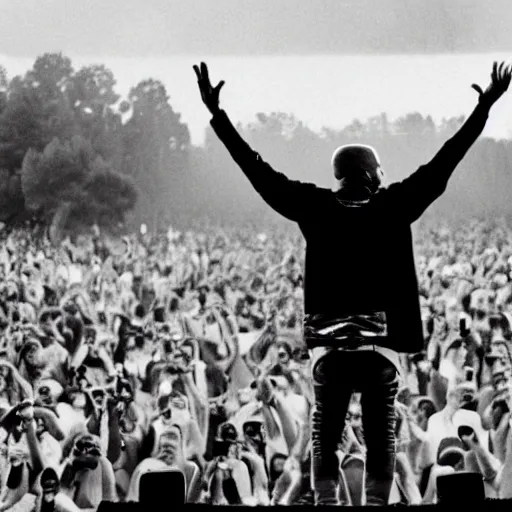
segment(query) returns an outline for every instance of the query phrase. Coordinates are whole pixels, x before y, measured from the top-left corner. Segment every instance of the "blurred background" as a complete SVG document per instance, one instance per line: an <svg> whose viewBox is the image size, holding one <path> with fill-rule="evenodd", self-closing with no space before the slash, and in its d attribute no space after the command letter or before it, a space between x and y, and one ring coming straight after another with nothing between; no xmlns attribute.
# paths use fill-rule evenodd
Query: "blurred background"
<svg viewBox="0 0 512 512"><path fill-rule="evenodd" d="M17 2L2 1L0 60L0 219L8 222L29 216L60 230L79 230L92 223L108 229L127 229L145 222L152 230L171 221L185 225L191 217L245 222L257 218L269 222L279 221L257 196L208 128L209 116L201 102L192 65L203 60L209 63L212 81L226 80L220 103L262 157L290 177L331 187L330 155L337 145L352 142L370 143L378 149L389 181L401 179L429 160L473 108L477 98L470 84L487 85L493 60L507 60L512 52L509 28L512 22L512 10L506 0L430 0L360 0L208 1L122 0L77 2L24 0ZM512 99L509 94L500 103L500 109L493 113L485 132L456 173L447 193L428 213L456 216L509 214ZM77 157L86 163L76 168Z"/></svg>

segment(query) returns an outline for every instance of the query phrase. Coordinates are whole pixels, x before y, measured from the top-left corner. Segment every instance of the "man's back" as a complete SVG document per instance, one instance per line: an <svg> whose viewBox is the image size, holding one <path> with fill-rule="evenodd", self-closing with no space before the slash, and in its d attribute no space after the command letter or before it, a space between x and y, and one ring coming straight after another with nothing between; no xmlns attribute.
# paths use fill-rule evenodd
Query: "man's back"
<svg viewBox="0 0 512 512"><path fill-rule="evenodd" d="M420 167L408 178L384 190L380 189L382 174L377 153L370 146L352 145L338 147L331 160L337 184L335 192L320 189L314 185L291 180L271 167L243 139L219 106L219 92L225 82L212 86L206 64L201 62L201 67L194 66L202 99L212 115L211 125L251 184L271 208L286 218L298 223L306 239L305 313L304 336L314 358L311 367L314 386L315 403L311 417L312 479L316 505L339 505L339 466L335 451L340 439L351 394L355 391L362 391L362 407L367 445L366 468L366 505L388 505L393 482L396 450L395 431L396 417L394 403L398 389L398 365L395 358L381 352L387 347L402 352L419 352L423 347L423 333L410 227L445 190L454 169L483 130L491 106L508 89L512 76L512 67L494 64L491 84L485 91L473 84L479 95L479 104L460 129L441 149L429 163ZM331 350L340 341L362 350ZM372 348L361 346L360 342L369 343ZM368 371L361 374L362 365Z"/></svg>
<svg viewBox="0 0 512 512"><path fill-rule="evenodd" d="M305 207L311 213L298 223L306 240L305 289L305 314L319 313L336 315L359 313L386 312L389 334L389 348L406 352L417 352L423 350L423 340L418 297L418 289L413 255L412 236L409 222L400 216L400 212L395 203L394 185L387 189L382 188L364 205L356 207L346 207L336 199L336 194L330 190L317 188L308 195L312 202Z"/></svg>
<svg viewBox="0 0 512 512"><path fill-rule="evenodd" d="M360 187L351 185L349 175L359 172L367 176L371 165L380 165L377 159L366 152L366 157L354 164L354 156L364 150L351 151L345 162L352 170L347 173L335 168L335 175L345 199L357 207L338 206L335 193L310 184L288 179L284 174L276 171L244 141L225 113L219 107L219 92L224 82L213 88L210 83L207 66L203 63L195 69L203 100L213 116L210 123L216 133L253 186L271 208L286 218L298 223L307 240L305 295L305 314L314 313L344 315L356 312L362 315L370 313L385 313L386 318L378 321L387 326L386 347L402 352L417 352L423 350L423 336L410 227L438 197L442 195L454 170L483 130L491 107L509 86L512 70L501 65L494 64L491 84L485 92L474 86L480 97L478 105L453 137L449 139L432 159L404 180L377 192L370 179Z"/></svg>

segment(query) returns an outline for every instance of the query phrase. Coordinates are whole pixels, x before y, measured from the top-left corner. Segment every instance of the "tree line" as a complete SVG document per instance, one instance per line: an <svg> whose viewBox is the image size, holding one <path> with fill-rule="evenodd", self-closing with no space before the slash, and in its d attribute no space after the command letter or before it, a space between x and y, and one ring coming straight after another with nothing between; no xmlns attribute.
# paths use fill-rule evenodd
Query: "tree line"
<svg viewBox="0 0 512 512"><path fill-rule="evenodd" d="M121 98L115 91L116 81L111 70L102 65L94 65L75 70L70 59L60 54L46 54L36 59L32 68L24 75L8 80L4 69L0 74L0 219L6 223L32 220L62 233L68 231L76 232L94 225L114 232L126 226L127 214L134 220L147 220L159 212L165 212L168 199L177 189L172 179L185 168L190 141L188 128L172 108L164 85L157 80L147 79L133 87L126 98Z"/></svg>
<svg viewBox="0 0 512 512"><path fill-rule="evenodd" d="M135 85L125 99L116 93L116 80L111 70L100 64L74 69L71 60L62 54L45 54L36 59L30 71L9 80L4 69L0 69L0 220L10 224L30 220L51 229L56 233L77 232L95 225L104 230L115 232L131 229L143 222L153 229L170 223L185 225L192 218L207 218L223 222L277 220L253 190L209 127L202 146L192 146L188 128L171 104L168 92L160 81L148 78ZM333 150L341 144L362 143L373 145L379 153L389 181L402 179L431 158L441 146L461 125L463 118L449 118L437 124L430 117L412 113L392 121L384 114L363 121L355 120L343 129L311 130L292 114L277 112L269 114L258 113L251 124L237 126L248 142L272 165L292 178L330 187L333 179L329 160ZM512 141L480 138L456 172L445 195L430 210L431 214L467 216L510 213Z"/></svg>

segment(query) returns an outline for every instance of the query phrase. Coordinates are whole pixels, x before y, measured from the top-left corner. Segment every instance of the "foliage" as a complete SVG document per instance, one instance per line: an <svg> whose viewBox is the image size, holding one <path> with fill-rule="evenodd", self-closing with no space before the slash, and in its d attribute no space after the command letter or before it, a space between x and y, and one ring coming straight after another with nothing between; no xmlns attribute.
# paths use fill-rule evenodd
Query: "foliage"
<svg viewBox="0 0 512 512"><path fill-rule="evenodd" d="M125 177L113 171L107 162L95 153L91 143L80 136L74 136L71 140L63 141L56 138L41 152L31 149L26 153L21 172L21 184L26 207L49 225L58 213L60 221L63 208L67 213L68 221L64 226L76 228L94 225L107 228L112 225L124 222L124 215L135 206L136 192L132 183Z"/></svg>
<svg viewBox="0 0 512 512"><path fill-rule="evenodd" d="M148 78L135 85L126 98L119 97L113 72L100 63L75 70L70 59L58 53L40 55L24 76L8 78L4 68L0 67L0 222L36 216L40 222L56 231L78 231L97 223L105 230L118 230L121 225L146 223L150 228L187 218L201 216L230 222L276 218L253 189L211 129L207 129L204 146L192 147L188 127L171 105L168 91L160 81ZM378 149L388 182L402 179L433 157L442 145L461 125L463 118L444 119L440 123L414 112L391 121L384 113L365 120L357 119L342 129L325 128L314 132L291 113L257 113L254 122L237 127L250 145L275 168L293 179L314 182L323 187L332 187L331 154L337 146L349 143L366 143ZM429 211L444 215L453 214L510 213L512 142L480 138L460 165L445 194Z"/></svg>
<svg viewBox="0 0 512 512"><path fill-rule="evenodd" d="M190 138L188 127L180 121L180 116L171 107L165 86L159 81L150 79L142 81L130 91L128 98L132 110L132 114L124 129L124 170L133 177L141 191L141 200L139 206L139 216L149 225L156 227L158 217L164 217L178 212L177 203L185 184L181 178L188 170L188 153L190 146Z"/></svg>
<svg viewBox="0 0 512 512"><path fill-rule="evenodd" d="M183 174L190 140L188 130L168 102L169 98L162 83L152 80L145 80L132 89L128 98L122 99L115 91L116 80L111 70L102 65L92 65L75 70L69 58L57 53L41 55L25 75L8 80L4 68L0 69L0 220L13 220L17 217L35 214L40 222L69 229L80 229L94 223L109 229L115 229L125 222L125 215L136 207L138 196L147 209L141 212L138 221L147 221L152 212L159 207L165 210L173 191L172 169L177 174Z"/></svg>

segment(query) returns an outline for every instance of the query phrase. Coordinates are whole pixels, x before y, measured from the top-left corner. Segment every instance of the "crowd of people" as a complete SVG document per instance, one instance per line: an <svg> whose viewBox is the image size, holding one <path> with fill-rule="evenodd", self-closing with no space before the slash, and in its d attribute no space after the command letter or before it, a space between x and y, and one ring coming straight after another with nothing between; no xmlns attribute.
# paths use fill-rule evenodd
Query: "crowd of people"
<svg viewBox="0 0 512 512"><path fill-rule="evenodd" d="M0 232L0 410L1 473L0 510L39 510L51 501L62 512L97 508L101 501L137 501L143 474L172 468L183 472L188 503L264 505L312 504L309 417L313 400L309 357L302 338L303 298L303 240L299 231L288 227L267 229L205 226L199 229L151 234L144 232L114 240L96 233L56 244L27 228ZM424 351L401 359L400 389L396 403L397 457L391 503L417 504L437 502L436 476L467 470L482 473L487 497L512 498L512 394L512 226L504 219L468 221L450 225L423 222L416 236L416 257L425 339ZM359 396L353 395L339 447L340 502L351 505L364 504L365 438Z"/></svg>

